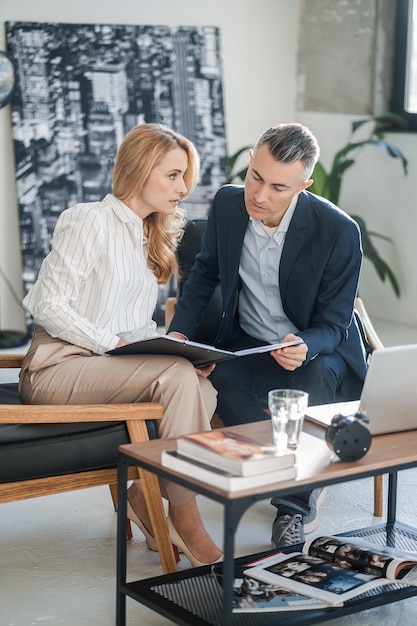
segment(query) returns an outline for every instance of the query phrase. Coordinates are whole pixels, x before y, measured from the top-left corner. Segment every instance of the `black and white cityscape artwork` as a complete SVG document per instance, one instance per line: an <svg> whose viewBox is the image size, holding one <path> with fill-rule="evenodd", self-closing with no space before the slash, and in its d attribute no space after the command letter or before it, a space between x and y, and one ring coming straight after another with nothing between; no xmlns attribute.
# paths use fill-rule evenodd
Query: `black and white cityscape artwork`
<svg viewBox="0 0 417 626"><path fill-rule="evenodd" d="M36 279L41 262L50 249L51 236L59 213L74 203L99 200L110 191L114 159L119 144L129 129L138 124L151 122L164 123L192 140L200 155L202 167L201 183L185 204L189 219L205 217L216 189L226 181L228 173L227 151L222 89L222 72L219 29L215 27L176 27L143 25L76 24L24 22L6 22L6 31L8 53L15 67L16 85L12 101L12 124L15 152L24 288L25 294ZM160 304L164 300L172 285L161 289Z"/></svg>

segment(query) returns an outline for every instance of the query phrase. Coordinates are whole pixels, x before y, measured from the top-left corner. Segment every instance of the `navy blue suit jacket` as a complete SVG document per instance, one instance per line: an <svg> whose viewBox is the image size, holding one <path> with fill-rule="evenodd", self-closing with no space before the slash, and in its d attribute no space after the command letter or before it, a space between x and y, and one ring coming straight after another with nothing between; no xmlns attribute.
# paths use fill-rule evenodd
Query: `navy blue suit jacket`
<svg viewBox="0 0 417 626"><path fill-rule="evenodd" d="M298 334L308 346L306 364L316 355L338 352L348 365L346 396L359 397L366 370L369 351L359 318L354 314L354 300L356 295L362 260L361 236L357 223L333 204L307 191L300 194L284 243L279 271L279 285L284 311L289 319L299 330ZM184 288L169 330L180 332L192 339L198 329L202 315L216 286L220 283L224 310L214 345L226 347L239 334L238 295L240 283L238 270L243 242L249 218L244 201L244 190L242 186L226 185L217 192L208 218L199 253Z"/></svg>

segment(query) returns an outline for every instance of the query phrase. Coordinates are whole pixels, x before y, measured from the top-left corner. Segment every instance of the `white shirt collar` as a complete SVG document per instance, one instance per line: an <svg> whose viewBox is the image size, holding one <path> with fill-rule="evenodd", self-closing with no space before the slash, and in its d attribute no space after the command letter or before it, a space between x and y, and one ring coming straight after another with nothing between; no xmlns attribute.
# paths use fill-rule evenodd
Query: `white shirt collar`
<svg viewBox="0 0 417 626"><path fill-rule="evenodd" d="M294 213L298 200L298 195L295 195L291 201L280 223L276 228L275 234L278 233L286 233ZM266 233L271 236L265 228L261 221L255 219L250 216L255 232L260 235L264 235ZM268 229L269 231L272 229Z"/></svg>
<svg viewBox="0 0 417 626"><path fill-rule="evenodd" d="M131 222L131 221L139 223L142 227L143 222L142 218L141 218L121 200L112 194L106 194L105 201L110 205L114 212L120 220L124 223Z"/></svg>

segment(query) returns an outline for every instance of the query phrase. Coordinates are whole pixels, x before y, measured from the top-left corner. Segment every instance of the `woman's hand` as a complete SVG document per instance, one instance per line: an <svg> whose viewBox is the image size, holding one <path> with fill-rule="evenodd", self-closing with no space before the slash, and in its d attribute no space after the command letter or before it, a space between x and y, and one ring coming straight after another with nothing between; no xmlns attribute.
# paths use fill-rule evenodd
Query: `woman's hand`
<svg viewBox="0 0 417 626"><path fill-rule="evenodd" d="M214 363L202 368L195 368L198 375L207 378L211 373L215 367ZM183 340L187 340L186 336L176 331L171 331L173 332L168 333L168 336L171 336L175 338Z"/></svg>
<svg viewBox="0 0 417 626"><path fill-rule="evenodd" d="M292 346L271 351L271 355L282 368L288 371L293 371L300 367L306 359L307 351L308 349L306 343L302 343L295 346ZM291 341L295 341L300 338L293 334L289 334L284 338L283 342Z"/></svg>
<svg viewBox="0 0 417 626"><path fill-rule="evenodd" d="M183 340L187 340L187 337L184 335L176 331L175 331L168 333L167 337L168 336L170 336L177 339Z"/></svg>
<svg viewBox="0 0 417 626"><path fill-rule="evenodd" d="M216 365L217 364L213 363L203 368L195 368L198 375L206 378L209 376L214 369Z"/></svg>

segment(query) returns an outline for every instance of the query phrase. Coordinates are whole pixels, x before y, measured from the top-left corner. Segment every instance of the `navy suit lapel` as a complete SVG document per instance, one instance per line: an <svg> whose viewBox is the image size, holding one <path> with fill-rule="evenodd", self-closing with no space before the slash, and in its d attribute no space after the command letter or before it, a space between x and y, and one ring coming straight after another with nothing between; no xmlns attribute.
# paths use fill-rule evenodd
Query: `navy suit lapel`
<svg viewBox="0 0 417 626"><path fill-rule="evenodd" d="M225 266L228 270L229 277L236 276L238 273L243 242L249 219L249 216L245 207L243 193L242 195L242 199L238 206L236 206L233 215L229 214L229 220L227 225L224 225L228 230L226 239L227 243L224 252L227 259Z"/></svg>
<svg viewBox="0 0 417 626"><path fill-rule="evenodd" d="M280 268L279 279L281 296L284 296L287 282L296 258L306 239L308 233L310 217L308 210L308 197L306 193L302 192L299 197L295 210L286 235L280 263Z"/></svg>
<svg viewBox="0 0 417 626"><path fill-rule="evenodd" d="M224 211L223 215L219 213L219 227L222 232L218 238L219 252L219 265L224 303L224 309L234 316L237 304L237 293L239 289L239 266L243 242L249 219L244 203L243 188L240 202L229 207L229 211ZM224 220L220 219L224 216Z"/></svg>

